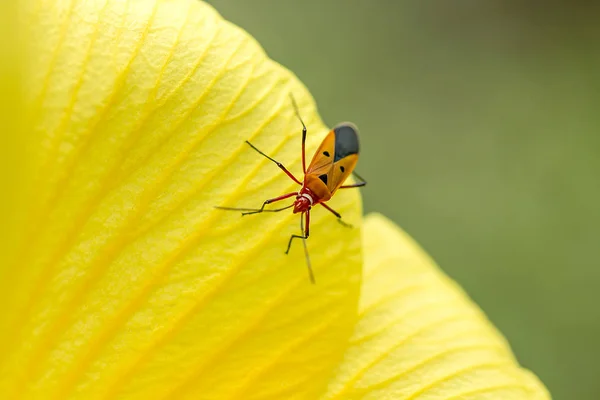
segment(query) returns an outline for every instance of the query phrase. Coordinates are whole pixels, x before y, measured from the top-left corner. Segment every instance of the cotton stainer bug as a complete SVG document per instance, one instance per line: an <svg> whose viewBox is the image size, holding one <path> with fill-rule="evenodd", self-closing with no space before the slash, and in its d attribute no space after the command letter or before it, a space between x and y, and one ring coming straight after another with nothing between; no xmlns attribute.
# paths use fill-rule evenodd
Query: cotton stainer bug
<svg viewBox="0 0 600 400"><path fill-rule="evenodd" d="M265 212L279 212L293 207L293 214L301 213L300 223L302 235L291 235L285 254L288 254L294 238L302 238L311 282L315 283L305 240L309 237L310 217L310 211L313 206L320 205L336 216L339 222L343 225L349 227L341 218L340 214L325 203L330 200L338 189L354 188L366 185L366 181L353 171L358 160L359 151L358 130L352 123L342 123L333 128L327 135L315 153L307 169L305 158L305 144L307 133L307 129L301 117L295 99L290 95L295 112L302 125L302 165L305 179L301 182L282 164L261 151L248 141L245 141L251 148L277 165L288 177L301 186L300 190L282 195L271 199L265 200L259 209L223 207L215 207L225 210L243 211L241 215L247 215ZM276 209L265 209L266 205L289 198L295 196L294 202L290 205ZM352 172L361 182L348 185L342 185Z"/></svg>

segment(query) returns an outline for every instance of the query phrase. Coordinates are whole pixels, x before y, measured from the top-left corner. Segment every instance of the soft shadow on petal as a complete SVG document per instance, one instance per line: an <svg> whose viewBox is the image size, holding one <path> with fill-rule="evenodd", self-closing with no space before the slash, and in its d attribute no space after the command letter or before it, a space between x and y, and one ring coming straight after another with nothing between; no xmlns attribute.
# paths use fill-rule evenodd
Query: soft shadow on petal
<svg viewBox="0 0 600 400"><path fill-rule="evenodd" d="M387 219L377 214L372 214L365 219L364 235L365 269L359 312L359 320L342 364L325 399L383 399L456 400L494 399L503 400L522 399L541 400L550 398L548 392L533 374L518 365L506 341L457 285L442 273L414 241Z"/></svg>
<svg viewBox="0 0 600 400"><path fill-rule="evenodd" d="M53 1L26 1L25 22L33 42L27 92L33 117L29 138L35 147L35 197L26 212L29 217L16 263L0 271L3 311L0 320L0 398L188 398L239 399L316 398L325 388L352 331L358 303L361 261L360 246L360 199L357 191L342 191L332 203L356 229L343 228L327 210L315 209L308 243L318 285L309 282L301 243L296 243L289 256L283 255L290 234L299 233L299 219L290 212L243 217L237 213L214 209L214 205L258 207L264 200L299 188L274 165L244 144L246 138L301 176L300 151L301 126L295 115L288 95L293 92L309 130L307 150L310 155L327 132L308 93L292 74L267 58L250 36L223 20L207 4L194 0L152 1L91 0Z"/></svg>

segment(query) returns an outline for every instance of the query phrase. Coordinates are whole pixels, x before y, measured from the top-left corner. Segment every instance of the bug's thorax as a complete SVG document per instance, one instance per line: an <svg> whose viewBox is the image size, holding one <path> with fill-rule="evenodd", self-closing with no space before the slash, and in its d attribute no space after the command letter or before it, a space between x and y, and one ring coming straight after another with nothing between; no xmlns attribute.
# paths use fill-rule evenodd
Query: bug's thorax
<svg viewBox="0 0 600 400"><path fill-rule="evenodd" d="M318 200L313 192L307 187L303 186L297 195L294 204L293 213L301 213L310 210L312 206L317 204Z"/></svg>

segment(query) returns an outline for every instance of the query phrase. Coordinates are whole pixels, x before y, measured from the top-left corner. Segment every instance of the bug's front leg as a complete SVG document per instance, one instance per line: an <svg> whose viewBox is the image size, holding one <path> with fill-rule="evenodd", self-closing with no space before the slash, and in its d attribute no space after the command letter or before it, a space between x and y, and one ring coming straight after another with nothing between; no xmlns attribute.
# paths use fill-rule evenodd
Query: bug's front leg
<svg viewBox="0 0 600 400"><path fill-rule="evenodd" d="M310 260L306 243L306 240L309 236L310 215L310 211L306 211L304 215L300 217L300 225L303 235L291 235L285 254L288 254L293 240L294 238L298 238L302 239L306 260L309 276L310 281L314 284L316 283ZM303 217L305 218L305 226L303 223Z"/></svg>
<svg viewBox="0 0 600 400"><path fill-rule="evenodd" d="M305 214L305 224L303 232L303 235L297 235L293 234L290 238L288 244L285 254L288 254L291 247L292 242L294 238L307 239L308 239L309 235L310 213L310 211L306 211ZM302 227L302 222L301 225Z"/></svg>
<svg viewBox="0 0 600 400"><path fill-rule="evenodd" d="M214 208L225 210L239 211L243 211L241 216L247 215L265 212L278 212L292 207L293 204L277 209L271 209L265 210L264 207L269 204L275 202L297 195L297 192L292 192L277 197L272 199L265 200L262 205L259 209L244 208L222 207L218 206Z"/></svg>

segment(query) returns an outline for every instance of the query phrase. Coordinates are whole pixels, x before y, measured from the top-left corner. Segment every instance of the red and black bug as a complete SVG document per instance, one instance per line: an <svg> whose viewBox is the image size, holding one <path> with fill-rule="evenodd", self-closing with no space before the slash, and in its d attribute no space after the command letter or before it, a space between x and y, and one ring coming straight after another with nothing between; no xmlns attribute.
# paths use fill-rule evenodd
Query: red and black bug
<svg viewBox="0 0 600 400"><path fill-rule="evenodd" d="M344 222L340 214L325 203L330 200L338 189L354 188L366 185L366 181L357 174L354 169L358 160L359 151L358 130L354 124L346 122L337 125L329 132L315 153L310 164L306 168L305 153L305 145L307 129L300 115L294 98L290 96L296 114L302 125L302 164L304 175L303 181L299 180L282 164L261 151L248 141L245 141L251 148L277 165L288 177L301 186L300 190L282 195L271 199L265 200L259 209L220 207L215 208L227 210L242 211L242 215L247 215L265 212L279 212L293 207L293 214L301 213L301 229L302 235L291 235L285 254L288 255L293 239L298 238L303 240L311 282L315 282L306 246L305 240L309 237L310 215L311 208L317 205L322 206L336 216L339 222L345 226L350 227L350 225ZM266 205L289 198L295 196L294 202L288 206L276 209L265 209ZM360 181L354 184L342 185L350 175L354 174Z"/></svg>

